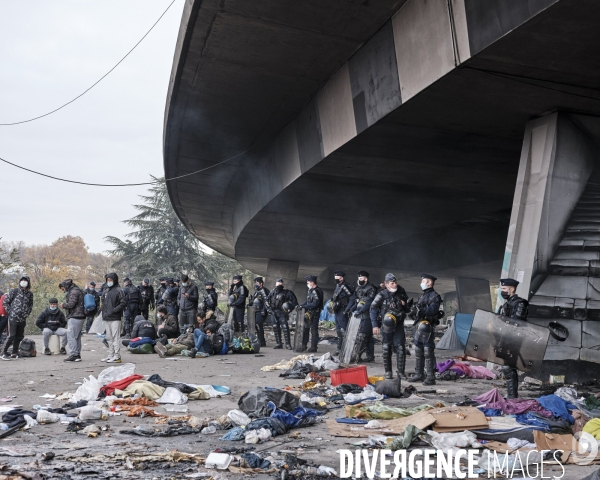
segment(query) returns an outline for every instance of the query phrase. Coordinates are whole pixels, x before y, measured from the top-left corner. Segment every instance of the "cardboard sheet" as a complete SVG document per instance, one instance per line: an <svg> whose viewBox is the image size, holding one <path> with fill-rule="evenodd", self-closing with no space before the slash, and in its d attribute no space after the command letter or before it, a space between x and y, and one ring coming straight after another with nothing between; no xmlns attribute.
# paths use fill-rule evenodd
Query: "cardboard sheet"
<svg viewBox="0 0 600 480"><path fill-rule="evenodd" d="M455 432L469 430L483 429L488 428L488 422L485 416L481 411L474 407L444 407L439 409L429 410L429 412L436 420L433 430L440 433L447 432Z"/></svg>
<svg viewBox="0 0 600 480"><path fill-rule="evenodd" d="M364 428L364 425L357 425L337 423L335 420L327 420L326 423L330 434L334 436L347 437L367 437L371 435L398 435L404 432L407 426L411 424L420 429L425 430L435 422L435 418L427 411L422 411L415 414L401 418L389 420L379 420L385 427L377 429L370 429Z"/></svg>

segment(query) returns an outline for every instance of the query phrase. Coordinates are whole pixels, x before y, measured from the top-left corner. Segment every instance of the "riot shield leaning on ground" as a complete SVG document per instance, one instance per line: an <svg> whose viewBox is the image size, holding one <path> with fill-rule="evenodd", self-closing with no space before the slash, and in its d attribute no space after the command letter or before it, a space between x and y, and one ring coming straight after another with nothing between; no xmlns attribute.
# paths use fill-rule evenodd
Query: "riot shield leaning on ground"
<svg viewBox="0 0 600 480"><path fill-rule="evenodd" d="M473 357L501 365L513 367L525 372L537 373L541 368L550 333L548 328L483 310L476 310L464 353Z"/></svg>
<svg viewBox="0 0 600 480"><path fill-rule="evenodd" d="M233 332L233 307L229 306L228 305L226 312L226 323L230 325Z"/></svg>
<svg viewBox="0 0 600 480"><path fill-rule="evenodd" d="M289 316L289 322L290 327L295 323L293 346L294 351L300 353L302 352L302 345L304 329L306 327L305 322L305 309L303 308L292 310Z"/></svg>
<svg viewBox="0 0 600 480"><path fill-rule="evenodd" d="M357 361L361 342L357 342L358 334L361 321L360 317L353 313L353 314L349 321L340 353L339 358L341 364L349 364Z"/></svg>
<svg viewBox="0 0 600 480"><path fill-rule="evenodd" d="M249 305L247 308L246 331L253 334L256 334L255 321L255 309L253 305Z"/></svg>

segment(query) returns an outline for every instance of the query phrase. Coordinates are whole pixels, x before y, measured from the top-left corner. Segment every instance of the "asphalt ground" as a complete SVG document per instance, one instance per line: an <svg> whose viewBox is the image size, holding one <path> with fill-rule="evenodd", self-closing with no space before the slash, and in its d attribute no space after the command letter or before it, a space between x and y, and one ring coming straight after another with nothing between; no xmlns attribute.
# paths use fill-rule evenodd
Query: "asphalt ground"
<svg viewBox="0 0 600 480"><path fill-rule="evenodd" d="M27 431L20 431L0 441L0 464L8 465L10 470L24 472L31 478L77 479L82 478L181 478L201 472L216 473L191 463L162 462L138 465L133 469L128 468L125 461L114 461L109 464L83 460L98 454L163 453L175 450L205 456L216 448L251 448L260 454L285 452L297 454L299 458L339 469L339 448L354 449L357 439L330 436L324 422L302 429L296 429L258 445L246 445L242 442L229 442L218 440L223 433L151 438L120 434L119 430L132 428L138 425L154 425L154 418L112 416L106 421L97 421L97 425L108 425L110 429L96 438L67 432L64 424L39 425ZM204 401L189 401L187 415L216 418L238 407L238 398L254 386L282 387L299 384L302 380L290 380L279 377L279 371L263 372L259 368L297 356L293 351L272 349L274 343L271 336L259 354L215 356L193 359L182 357L161 358L157 355L134 355L122 349L123 362L136 363L136 374L148 375L158 373L164 380L200 384L225 385L231 389L231 395ZM2 363L2 383L0 397L17 396L12 402L28 409L37 404L59 407L66 402L41 398L45 393L56 394L75 391L84 378L98 375L107 365L101 362L106 350L99 338L87 334L83 338L82 362L65 364L63 355L44 356L42 336L28 336L36 342L39 356ZM447 390L448 394L385 400L386 404L397 406L412 406L439 401L451 403L486 392L495 386L502 388L502 382L466 379L439 383L435 388ZM565 480L580 479L599 468L592 466L566 466ZM379 345L376 350L376 362L367 364L368 375L384 375ZM17 457L6 456L3 447L15 447L28 456ZM39 456L46 451L55 452L56 460L44 463ZM457 352L437 351L438 361L453 357ZM318 355L336 350L334 345L319 345ZM414 370L414 357L407 357L407 374ZM342 409L329 411L327 418L344 416ZM221 477L234 478L240 476L225 471ZM417 390L432 389L416 383ZM164 407L155 407L156 412L165 414ZM258 474L255 478L274 478Z"/></svg>

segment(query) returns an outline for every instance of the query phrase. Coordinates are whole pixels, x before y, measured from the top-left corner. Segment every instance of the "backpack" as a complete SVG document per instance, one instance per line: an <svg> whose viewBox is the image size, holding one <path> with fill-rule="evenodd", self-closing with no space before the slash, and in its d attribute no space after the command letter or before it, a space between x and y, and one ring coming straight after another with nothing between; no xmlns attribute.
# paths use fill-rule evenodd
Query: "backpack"
<svg viewBox="0 0 600 480"><path fill-rule="evenodd" d="M36 357L37 353L36 349L36 345L34 341L26 338L22 340L19 349L19 357Z"/></svg>
<svg viewBox="0 0 600 480"><path fill-rule="evenodd" d="M224 337L222 334L215 333L211 337L213 348L213 354L224 354L223 351L225 348L225 353L227 353L227 349Z"/></svg>
<svg viewBox="0 0 600 480"><path fill-rule="evenodd" d="M239 353L243 354L254 353L254 348L248 336L243 334L239 336L232 339L232 349L234 353Z"/></svg>
<svg viewBox="0 0 600 480"><path fill-rule="evenodd" d="M88 293L84 295L83 301L86 312L91 312L95 310L96 310L96 303L94 295Z"/></svg>

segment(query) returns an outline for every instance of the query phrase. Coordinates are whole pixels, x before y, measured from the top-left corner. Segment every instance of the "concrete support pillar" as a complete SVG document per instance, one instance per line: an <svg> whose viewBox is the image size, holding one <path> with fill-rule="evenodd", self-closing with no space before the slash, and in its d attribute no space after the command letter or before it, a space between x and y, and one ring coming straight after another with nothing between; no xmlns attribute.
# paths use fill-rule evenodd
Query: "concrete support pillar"
<svg viewBox="0 0 600 480"><path fill-rule="evenodd" d="M588 380L592 371L597 371L600 360L600 352L587 347L586 332L595 331L595 324L600 317L600 171L596 166L598 155L597 147L585 131L586 117L554 113L528 123L525 132L502 273L502 277L512 277L521 282L517 290L519 295L530 300L528 321L544 326L556 319L569 330L569 336L565 342L549 341L539 378L547 381L550 375L566 375L565 382L570 383Z"/></svg>
<svg viewBox="0 0 600 480"><path fill-rule="evenodd" d="M271 259L268 262L265 279L267 288L272 289L275 285L276 278L282 278L284 282L285 287L295 292L297 275L298 275L299 263L290 261L275 260Z"/></svg>
<svg viewBox="0 0 600 480"><path fill-rule="evenodd" d="M477 309L480 309L488 311L492 311L492 306L489 280L478 278L458 277L455 280L457 290L456 291L458 299L458 313L470 314L474 314Z"/></svg>
<svg viewBox="0 0 600 480"><path fill-rule="evenodd" d="M521 282L516 293L525 298L530 298L540 284L561 241L565 227L585 188L595 163L595 151L589 139L564 114L554 113L528 123L525 132L502 271L502 277L512 277Z"/></svg>

